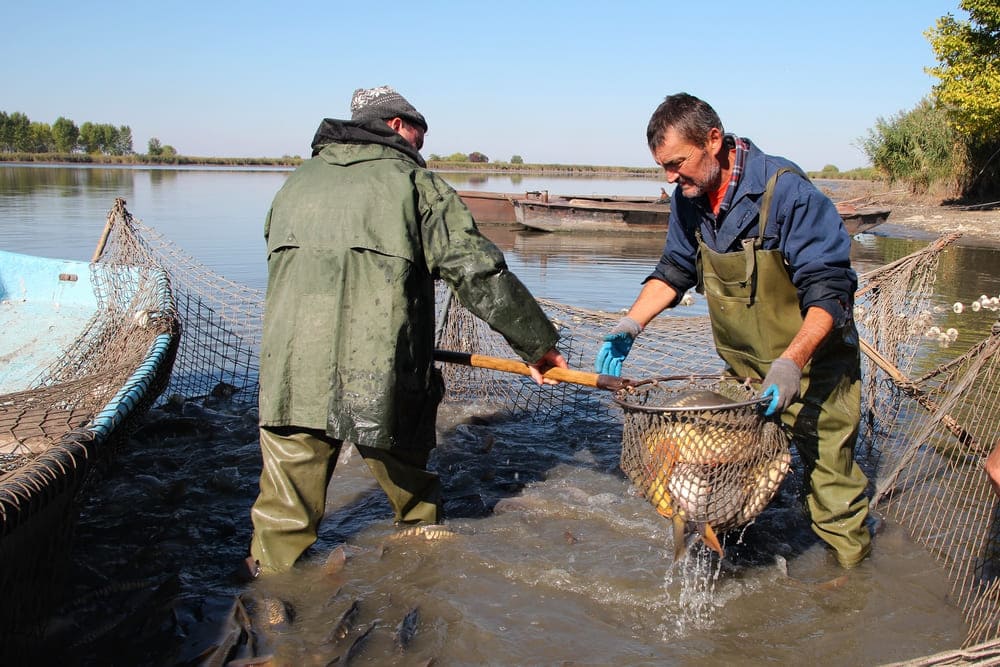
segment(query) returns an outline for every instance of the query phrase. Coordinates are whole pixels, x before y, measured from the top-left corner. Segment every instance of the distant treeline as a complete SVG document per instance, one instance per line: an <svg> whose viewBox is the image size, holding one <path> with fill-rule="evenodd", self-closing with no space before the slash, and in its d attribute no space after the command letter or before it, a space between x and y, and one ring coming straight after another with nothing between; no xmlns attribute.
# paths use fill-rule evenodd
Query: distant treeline
<svg viewBox="0 0 1000 667"><path fill-rule="evenodd" d="M91 154L116 155L120 156L133 154L133 139L130 127L85 122L79 127L71 120L60 116L52 125L42 122L32 121L22 112L9 113L0 110L0 153L25 153L32 154L81 152Z"/></svg>
<svg viewBox="0 0 1000 667"><path fill-rule="evenodd" d="M117 126L85 122L79 127L71 120L60 117L51 125L31 120L21 112L0 112L0 162L26 162L139 165L271 166L294 167L302 162L301 156L263 157L204 157L180 155L172 146L164 145L155 137L150 139L147 153L139 154L134 151L131 129L127 126ZM432 153L427 161L429 168L442 171L470 171L519 174L593 175L656 178L662 171L655 167L630 167L543 163L527 164L518 154L509 161L492 161L480 152L456 153L443 157ZM828 165L818 172L809 172L813 178L871 179L877 178L872 168L840 172L834 165Z"/></svg>

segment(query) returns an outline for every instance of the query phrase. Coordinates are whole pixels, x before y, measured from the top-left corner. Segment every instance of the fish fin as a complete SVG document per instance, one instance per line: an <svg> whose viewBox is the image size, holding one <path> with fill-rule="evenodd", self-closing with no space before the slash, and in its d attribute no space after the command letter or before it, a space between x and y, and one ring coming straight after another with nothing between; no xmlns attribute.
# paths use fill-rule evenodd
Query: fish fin
<svg viewBox="0 0 1000 667"><path fill-rule="evenodd" d="M724 558L725 554L720 542L713 528L707 523L702 523L697 526L704 543L711 549L717 553L722 558Z"/></svg>
<svg viewBox="0 0 1000 667"><path fill-rule="evenodd" d="M673 531L674 555L674 562L680 561L685 556L687 552L686 535L688 531L686 521L677 513L673 513L672 517Z"/></svg>

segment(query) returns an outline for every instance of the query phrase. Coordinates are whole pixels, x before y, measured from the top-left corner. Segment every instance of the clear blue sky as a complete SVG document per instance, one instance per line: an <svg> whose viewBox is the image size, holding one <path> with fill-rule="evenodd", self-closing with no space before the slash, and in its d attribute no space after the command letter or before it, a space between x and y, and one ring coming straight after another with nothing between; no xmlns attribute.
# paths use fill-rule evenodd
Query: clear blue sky
<svg viewBox="0 0 1000 667"><path fill-rule="evenodd" d="M312 136L322 117L346 118L353 89L388 84L400 91L429 119L424 155L479 151L498 161L519 153L527 162L652 166L644 135L649 115L665 95L683 90L707 100L719 113L728 131L752 138L764 151L789 157L811 171L831 163L844 170L868 163L858 144L877 120L914 107L936 83L923 69L937 64L924 32L946 13L962 15L956 1L902 0L654 2L601 1L411 2L266 1L91 2L56 0L45 2L6 2L1 13L5 32L0 44L0 109L52 124L57 118L130 126L136 151L144 152L151 136L189 156L307 156Z"/></svg>

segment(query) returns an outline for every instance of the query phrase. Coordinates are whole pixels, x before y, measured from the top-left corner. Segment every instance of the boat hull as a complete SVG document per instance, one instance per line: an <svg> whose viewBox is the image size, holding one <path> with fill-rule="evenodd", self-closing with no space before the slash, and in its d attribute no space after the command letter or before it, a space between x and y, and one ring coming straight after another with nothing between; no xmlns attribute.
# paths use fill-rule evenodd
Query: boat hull
<svg viewBox="0 0 1000 667"><path fill-rule="evenodd" d="M158 269L52 259L0 251L0 356L11 361L0 366L0 458L5 464L0 476L0 582L5 598L0 608L0 634L13 639L2 646L4 659L18 655L19 646L28 646L60 592L80 503L87 483L107 465L137 419L167 386L179 338L173 296L166 273ZM109 303L106 290L113 279L116 297L135 287L135 296L121 312L146 318L142 333L133 327L105 325ZM61 365L71 359L84 361L71 367L85 369L71 376ZM114 340L104 334L112 330L128 332ZM88 354L95 344L109 354ZM123 359L111 369L104 359ZM136 345L118 346L116 340L131 340Z"/></svg>
<svg viewBox="0 0 1000 667"><path fill-rule="evenodd" d="M850 235L865 233L869 232L886 221L891 212L889 208L868 207L856 208L852 206L838 204L837 208L844 222L845 227Z"/></svg>
<svg viewBox="0 0 1000 667"><path fill-rule="evenodd" d="M579 195L549 197L547 192L532 192L517 194L481 191L459 191L460 196L478 223L519 224L529 229L547 232L616 233L664 234L668 227L670 207L668 202L656 197L643 197ZM867 233L887 220L892 209L875 207L856 207L850 204L837 203L837 207L849 235Z"/></svg>
<svg viewBox="0 0 1000 667"><path fill-rule="evenodd" d="M527 228L550 232L618 233L664 233L668 226L670 208L668 203L632 201L609 201L586 198L559 198L554 200L540 201L526 199L513 201L517 222Z"/></svg>
<svg viewBox="0 0 1000 667"><path fill-rule="evenodd" d="M477 223L508 224L515 224L516 222L513 200L515 196L503 193L480 191L457 191L460 197L467 207Z"/></svg>

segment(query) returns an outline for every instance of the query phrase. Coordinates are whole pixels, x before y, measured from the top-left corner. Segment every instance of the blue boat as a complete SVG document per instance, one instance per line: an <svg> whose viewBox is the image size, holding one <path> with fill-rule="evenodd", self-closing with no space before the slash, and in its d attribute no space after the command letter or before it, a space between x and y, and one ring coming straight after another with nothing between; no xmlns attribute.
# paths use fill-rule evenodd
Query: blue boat
<svg viewBox="0 0 1000 667"><path fill-rule="evenodd" d="M0 251L0 631L8 657L20 642L30 642L59 593L73 530L87 483L113 460L115 451L127 439L129 429L167 386L180 335L168 273L149 262L127 263L121 250L93 262L64 260Z"/></svg>

